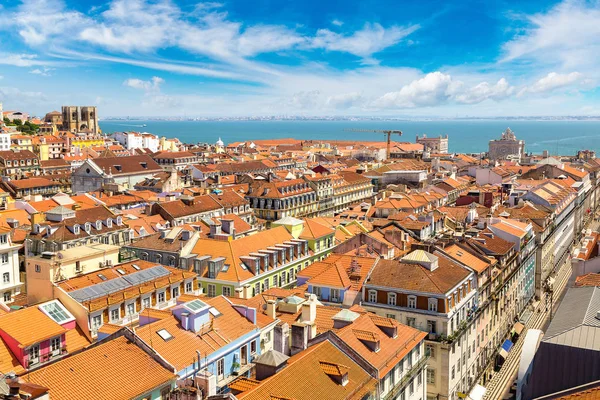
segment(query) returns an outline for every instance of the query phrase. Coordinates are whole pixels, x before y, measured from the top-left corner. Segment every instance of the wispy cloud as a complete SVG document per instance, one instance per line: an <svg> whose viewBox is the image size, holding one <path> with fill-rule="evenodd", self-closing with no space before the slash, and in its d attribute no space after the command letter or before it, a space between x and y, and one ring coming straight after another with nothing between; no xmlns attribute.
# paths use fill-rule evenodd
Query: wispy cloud
<svg viewBox="0 0 600 400"><path fill-rule="evenodd" d="M150 80L146 81L140 79L134 78L130 78L124 81L122 85L136 89L143 90L147 92L156 92L160 91L160 86L164 83L164 79L156 76L153 76Z"/></svg>
<svg viewBox="0 0 600 400"><path fill-rule="evenodd" d="M53 72L54 68L43 67L44 68L37 68L29 71L29 73L42 76L47 77L51 76L51 72L52 70Z"/></svg>
<svg viewBox="0 0 600 400"><path fill-rule="evenodd" d="M370 61L373 55L391 46L398 44L401 40L419 29L419 25L413 25L406 27L393 26L387 29L377 23L373 24L367 23L362 29L349 35L346 35L326 29L320 29L317 33L316 37L311 41L311 47L324 49L328 51L336 51L349 53Z"/></svg>
<svg viewBox="0 0 600 400"><path fill-rule="evenodd" d="M551 65L562 68L580 68L584 66L596 66L600 60L600 3L593 1L583 1L567 0L556 5L547 12L521 16L525 26L521 33L503 45L504 54L502 58L502 62L521 61L535 62L545 65Z"/></svg>
<svg viewBox="0 0 600 400"><path fill-rule="evenodd" d="M526 93L543 93L552 91L556 89L568 87L583 80L583 75L578 72L573 72L566 74L562 74L554 72L551 72L530 85L522 89L519 94L522 95Z"/></svg>

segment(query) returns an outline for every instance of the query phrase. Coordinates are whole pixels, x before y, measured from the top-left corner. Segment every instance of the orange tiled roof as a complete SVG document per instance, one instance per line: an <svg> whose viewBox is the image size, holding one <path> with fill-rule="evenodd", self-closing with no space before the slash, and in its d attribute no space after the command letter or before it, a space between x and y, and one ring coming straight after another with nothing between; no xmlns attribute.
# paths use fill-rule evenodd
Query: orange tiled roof
<svg viewBox="0 0 600 400"><path fill-rule="evenodd" d="M121 399L136 398L176 379L175 373L164 367L136 344L122 336L112 340L108 341L29 373L26 381L49 388L51 398L66 400L94 399Z"/></svg>
<svg viewBox="0 0 600 400"><path fill-rule="evenodd" d="M26 371L23 367L19 362L3 339L0 338L0 373L5 374L9 372L14 372L18 375Z"/></svg>
<svg viewBox="0 0 600 400"><path fill-rule="evenodd" d="M300 238L307 239L317 239L322 238L325 236L334 234L335 230L329 227L323 225L317 222L310 218L305 218L304 228L301 234L300 233Z"/></svg>
<svg viewBox="0 0 600 400"><path fill-rule="evenodd" d="M331 400L354 399L360 399L374 392L377 381L369 376L362 368L329 341L327 340L310 347L306 350L295 355L288 360L288 366L276 374L260 382L257 387L236 396L244 400L273 399L291 399L298 400L327 399ZM344 386L332 379L327 372L334 372L334 368L327 366L325 371L322 366L323 364L338 365L340 371L348 372L348 383Z"/></svg>
<svg viewBox="0 0 600 400"><path fill-rule="evenodd" d="M491 258L484 260L480 257L478 257L470 252L462 248L455 244L453 244L444 248L444 251L455 259L458 260L469 267L474 269L479 273L481 273L490 267L496 264L496 260Z"/></svg>
<svg viewBox="0 0 600 400"><path fill-rule="evenodd" d="M67 330L47 316L36 306L32 306L16 311L7 314L0 317L0 329L19 343L20 347L24 348L30 345L64 334Z"/></svg>
<svg viewBox="0 0 600 400"><path fill-rule="evenodd" d="M233 390L243 392L250 390L254 388L260 384L260 381L257 381L257 380L244 377L240 377L230 384L228 385L231 390Z"/></svg>
<svg viewBox="0 0 600 400"><path fill-rule="evenodd" d="M196 357L196 350L204 356L210 354L223 347L237 338L258 328L239 313L224 296L213 297L202 300L209 305L216 308L222 315L217 318L210 316L211 320L210 327L205 327L203 331L198 333L182 329L178 319L174 316L157 321L141 327L136 330L136 334L147 343L152 342L155 350L179 371L192 364ZM162 329L166 330L174 337L166 342L156 332Z"/></svg>
<svg viewBox="0 0 600 400"><path fill-rule="evenodd" d="M427 336L427 334L409 326L403 325L394 320L388 319L397 327L397 335L394 337L390 337L380 329L372 318L372 314L364 314L357 318L352 323L337 331L336 335L356 351L368 362L374 367L379 370L379 376L384 376L417 345ZM375 352L364 344L363 341L379 341L379 351Z"/></svg>
<svg viewBox="0 0 600 400"><path fill-rule="evenodd" d="M579 390L574 389L568 394L563 395L559 397L554 397L555 400L600 400L600 385L595 387Z"/></svg>
<svg viewBox="0 0 600 400"><path fill-rule="evenodd" d="M350 368L344 365L340 364L333 363L326 361L321 360L319 363L321 368L327 375L342 376L347 373L350 369Z"/></svg>

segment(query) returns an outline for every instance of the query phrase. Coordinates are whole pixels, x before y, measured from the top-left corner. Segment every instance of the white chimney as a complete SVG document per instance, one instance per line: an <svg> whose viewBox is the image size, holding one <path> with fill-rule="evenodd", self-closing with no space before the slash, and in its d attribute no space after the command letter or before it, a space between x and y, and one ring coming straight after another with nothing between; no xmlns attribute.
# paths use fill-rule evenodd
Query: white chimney
<svg viewBox="0 0 600 400"><path fill-rule="evenodd" d="M302 322L309 323L314 323L316 319L316 308L317 302L315 294L311 294L307 300L302 305Z"/></svg>
<svg viewBox="0 0 600 400"><path fill-rule="evenodd" d="M183 329L187 331L189 328L189 313L185 312L184 311L181 315L181 324Z"/></svg>
<svg viewBox="0 0 600 400"><path fill-rule="evenodd" d="M266 306L266 312L268 316L272 319L276 319L276 315L277 305L275 300L268 300Z"/></svg>

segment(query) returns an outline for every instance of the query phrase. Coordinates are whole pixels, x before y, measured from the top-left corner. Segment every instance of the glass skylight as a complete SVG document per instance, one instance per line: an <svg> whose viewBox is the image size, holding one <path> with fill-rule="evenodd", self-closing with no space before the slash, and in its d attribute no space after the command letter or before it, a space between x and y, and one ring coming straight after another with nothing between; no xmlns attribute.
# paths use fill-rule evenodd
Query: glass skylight
<svg viewBox="0 0 600 400"><path fill-rule="evenodd" d="M173 338L173 336L165 329L161 329L157 331L157 333L163 340L167 341Z"/></svg>
<svg viewBox="0 0 600 400"><path fill-rule="evenodd" d="M58 324L62 324L75 318L66 310L62 304L57 301L53 301L51 302L40 305L41 310L53 320Z"/></svg>
<svg viewBox="0 0 600 400"><path fill-rule="evenodd" d="M185 306L194 312L198 311L206 306L206 304L201 301L196 299L197 300L193 300L185 304Z"/></svg>

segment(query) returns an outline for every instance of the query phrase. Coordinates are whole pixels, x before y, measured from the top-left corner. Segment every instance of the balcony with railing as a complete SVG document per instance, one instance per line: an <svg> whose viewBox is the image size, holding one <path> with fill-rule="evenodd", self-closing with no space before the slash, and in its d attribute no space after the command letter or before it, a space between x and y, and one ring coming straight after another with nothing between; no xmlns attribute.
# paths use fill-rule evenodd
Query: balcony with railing
<svg viewBox="0 0 600 400"><path fill-rule="evenodd" d="M175 306L177 303L176 297L169 300L162 302L156 304L156 308L160 309L161 310L171 307Z"/></svg>

